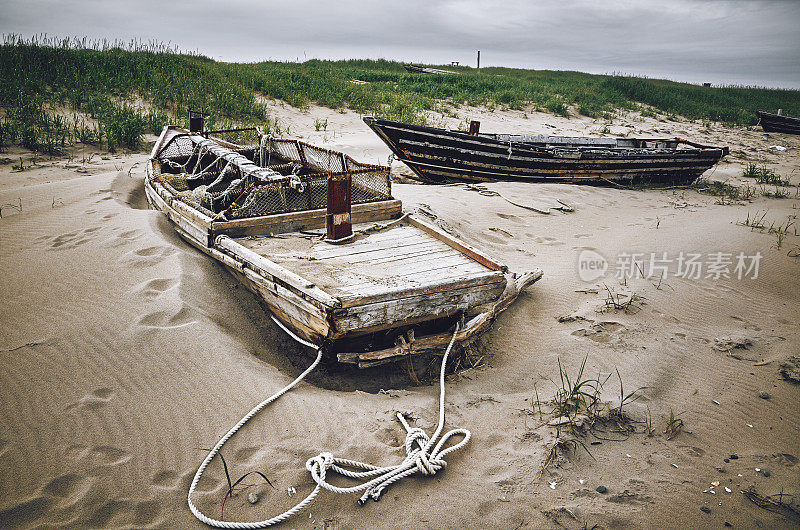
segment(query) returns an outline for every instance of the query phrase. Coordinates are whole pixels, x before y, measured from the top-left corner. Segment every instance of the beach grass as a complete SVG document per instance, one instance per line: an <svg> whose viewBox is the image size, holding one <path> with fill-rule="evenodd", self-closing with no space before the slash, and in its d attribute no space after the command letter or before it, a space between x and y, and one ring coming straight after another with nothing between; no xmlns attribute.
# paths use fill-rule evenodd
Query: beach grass
<svg viewBox="0 0 800 530"><path fill-rule="evenodd" d="M168 122L186 125L188 108L206 111L211 117L209 128L259 125L276 134L282 133L270 113L270 100L280 100L299 108L314 104L414 123L426 123L426 111L434 110L456 117L461 105L484 106L490 109L536 110L566 116L573 112L592 117L612 118L619 110L634 110L659 119L688 118L748 127L757 124L756 110L783 109L789 115L800 115L800 91L737 86L711 87L624 75L593 75L580 72L499 68L446 67L458 75L409 74L400 63L386 60L359 59L336 61L229 63L215 61L198 53L186 53L159 42L128 42L5 35L0 52L0 148L13 143L48 154L57 154L72 142L104 144L109 148L138 148L144 133L156 133Z"/></svg>

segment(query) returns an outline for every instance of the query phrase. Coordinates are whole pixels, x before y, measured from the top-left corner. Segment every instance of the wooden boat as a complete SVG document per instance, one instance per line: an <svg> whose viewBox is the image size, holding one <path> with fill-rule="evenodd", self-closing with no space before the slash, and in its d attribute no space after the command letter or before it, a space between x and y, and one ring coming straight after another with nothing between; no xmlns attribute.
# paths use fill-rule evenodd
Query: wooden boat
<svg viewBox="0 0 800 530"><path fill-rule="evenodd" d="M773 114L762 111L757 111L760 123L764 131L769 132L775 132L791 134L800 134L800 118L796 118L777 114Z"/></svg>
<svg viewBox="0 0 800 530"><path fill-rule="evenodd" d="M365 117L364 121L387 144L398 159L408 165L421 180L431 182L446 182L452 180L482 181L495 180L567 181L577 183L624 182L689 184L729 152L727 147L711 147L679 139L599 138L495 134L478 133L479 122L471 122L471 133L409 124L373 117ZM688 148L678 148L683 144Z"/></svg>
<svg viewBox="0 0 800 530"><path fill-rule="evenodd" d="M452 74L459 74L459 72L445 70L410 64L404 64L403 66L407 72L412 73L418 73L437 74L441 75Z"/></svg>
<svg viewBox="0 0 800 530"><path fill-rule="evenodd" d="M340 361L366 367L445 347L451 339L453 325L462 322L456 341L468 341L486 329L526 286L542 277L538 269L516 276L495 260L413 215L403 214L401 202L392 197L388 167L358 163L345 154L316 147L300 141L260 137L256 145L244 146L217 139L214 132L200 133L169 126L164 129L150 154L145 181L146 196L151 206L165 213L185 240L217 260L263 300L268 310L297 336L320 346ZM321 238L349 225L353 235L332 243ZM331 212L347 197L345 211Z"/></svg>

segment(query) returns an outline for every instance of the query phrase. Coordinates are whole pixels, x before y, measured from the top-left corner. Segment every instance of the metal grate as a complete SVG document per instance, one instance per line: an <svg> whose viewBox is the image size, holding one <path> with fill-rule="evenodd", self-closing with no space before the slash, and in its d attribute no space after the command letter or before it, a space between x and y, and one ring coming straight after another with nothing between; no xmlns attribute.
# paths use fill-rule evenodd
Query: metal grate
<svg viewBox="0 0 800 530"><path fill-rule="evenodd" d="M189 136L183 135L179 135L172 138L160 152L158 156L159 160L173 160L191 156L195 150L195 145L192 141Z"/></svg>
<svg viewBox="0 0 800 530"><path fill-rule="evenodd" d="M181 135L172 139L158 155L159 165L156 178L171 185L179 194L179 198L194 205L199 205L217 214L224 212L226 218L233 219L327 208L327 181L330 176L350 175L352 203L357 204L392 199L388 167L360 164L342 153L317 147L296 140L263 138L257 148L250 147L246 156L277 172L242 170L236 163L212 156L208 149L198 145L188 136ZM249 161L239 157L243 164L253 166ZM198 167L198 175L190 173ZM245 153L244 147L235 151Z"/></svg>

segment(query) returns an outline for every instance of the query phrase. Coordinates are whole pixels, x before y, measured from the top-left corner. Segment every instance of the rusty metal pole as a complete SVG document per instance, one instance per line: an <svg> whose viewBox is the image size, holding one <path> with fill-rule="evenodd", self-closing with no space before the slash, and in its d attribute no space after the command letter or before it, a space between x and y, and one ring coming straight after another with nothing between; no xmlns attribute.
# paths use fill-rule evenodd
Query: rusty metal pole
<svg viewBox="0 0 800 530"><path fill-rule="evenodd" d="M189 112L189 131L192 133L202 133L204 130L204 116L202 112L198 111L194 111L190 109Z"/></svg>
<svg viewBox="0 0 800 530"><path fill-rule="evenodd" d="M352 234L351 213L351 189L352 181L350 173L346 173L335 175L332 174L328 176L327 185L327 202L326 225L327 239L336 241L350 237Z"/></svg>
<svg viewBox="0 0 800 530"><path fill-rule="evenodd" d="M469 135L477 136L479 131L480 126L480 122L473 119L470 123L469 131Z"/></svg>

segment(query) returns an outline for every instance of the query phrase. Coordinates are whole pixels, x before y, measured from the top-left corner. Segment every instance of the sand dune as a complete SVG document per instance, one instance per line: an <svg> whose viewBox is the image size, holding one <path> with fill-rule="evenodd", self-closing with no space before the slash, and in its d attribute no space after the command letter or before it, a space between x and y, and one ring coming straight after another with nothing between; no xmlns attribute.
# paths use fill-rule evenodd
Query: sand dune
<svg viewBox="0 0 800 530"><path fill-rule="evenodd" d="M789 254L800 242L791 230L778 248L777 236L738 225L750 213L766 211L767 224L794 220L798 199L757 198L729 205L693 190L644 191L551 184L498 183L487 186L518 203L547 204L559 199L575 207L575 213L543 215L458 186L394 185L394 193L405 205L518 270L541 266L546 276L519 299L474 348L482 366L450 377L448 385L448 426L472 429L473 442L450 457L448 469L431 478L413 477L391 488L381 502L358 507L354 497L322 493L314 505L284 526L288 528L441 527L669 527L732 524L736 527L793 527L798 522L755 506L739 492L755 485L762 494L800 493L800 388L779 378L779 362L799 351L798 279L800 259ZM253 405L285 385L312 360L273 324L255 299L218 266L177 237L163 215L146 209L141 189L143 155L127 155L70 164L58 160L19 173L0 165L0 205L22 200L22 211L5 206L0 221L2 283L0 287L0 522L7 527L201 527L186 507L186 491L204 452ZM303 462L323 450L358 460L387 464L402 460L404 432L393 417L396 410L416 411L416 425L430 431L436 423L436 385L411 386L406 366L363 372L326 366L251 421L223 450L235 478L253 469L266 473L275 487L256 485L261 501L252 506L242 493L225 502L225 518L256 521L284 511L312 488ZM617 368L627 391L640 388L641 399L626 410L640 422L650 413L657 435L647 438L638 422L632 435L598 430L584 440L591 456L581 447L541 470L557 434L534 406L534 384L543 402L555 394L559 361L573 374L586 356L588 374L612 375L601 398L618 402ZM581 281L577 272L578 253L587 248L600 252L613 266L621 253L762 253L758 279L646 279ZM629 116L610 126L613 133L684 135L693 140L734 146L733 154L711 172L711 178L738 178L746 161L765 163L797 184L799 139L753 131ZM385 162L389 152L355 115L315 108L305 111L277 108L279 117L310 142L341 149L366 162ZM460 119L479 118L485 130L591 134L604 127L600 120L465 109ZM194 498L202 510L219 517L226 484L219 460L212 463ZM638 297L630 310L603 310L606 288ZM662 432L671 409L684 421L684 431L668 441ZM721 352L715 339L749 340L750 346ZM329 118L328 131L313 131L314 119ZM783 154L769 148L776 143L790 148ZM704 493L717 480L716 494Z"/></svg>

